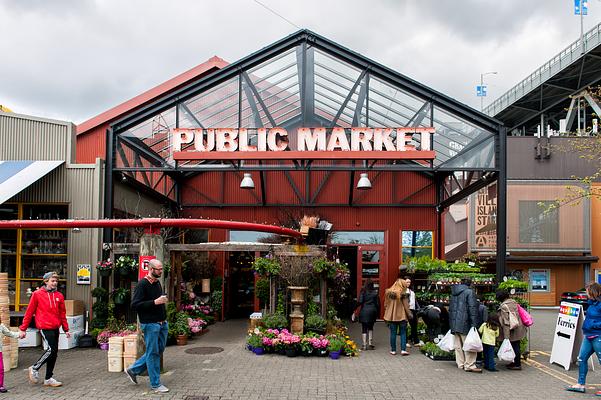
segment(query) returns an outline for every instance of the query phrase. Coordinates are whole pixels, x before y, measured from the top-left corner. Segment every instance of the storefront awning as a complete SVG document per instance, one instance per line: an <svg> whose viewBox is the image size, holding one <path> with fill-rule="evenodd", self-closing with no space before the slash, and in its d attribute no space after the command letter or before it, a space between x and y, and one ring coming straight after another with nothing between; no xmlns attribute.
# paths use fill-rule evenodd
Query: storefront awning
<svg viewBox="0 0 601 400"><path fill-rule="evenodd" d="M13 161L0 161L0 204L5 202L53 170L64 162L63 160L43 161L17 160Z"/></svg>

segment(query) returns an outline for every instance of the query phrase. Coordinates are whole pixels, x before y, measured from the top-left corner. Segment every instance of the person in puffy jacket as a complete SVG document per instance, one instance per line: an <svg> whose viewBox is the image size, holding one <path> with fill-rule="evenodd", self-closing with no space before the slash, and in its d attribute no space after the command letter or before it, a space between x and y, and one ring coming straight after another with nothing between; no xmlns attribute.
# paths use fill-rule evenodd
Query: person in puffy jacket
<svg viewBox="0 0 601 400"><path fill-rule="evenodd" d="M63 384L52 376L58 353L59 329L62 327L66 337L70 338L69 328L66 317L66 312L63 295L57 290L58 282L58 275L54 272L48 272L42 276L44 285L35 291L32 295L24 317L23 322L20 326L20 337L24 338L26 334L26 330L30 323L34 314L36 327L39 331L44 342L45 351L35 364L28 368L29 381L33 384L39 383L39 369L46 363L46 372L43 386L58 387Z"/></svg>
<svg viewBox="0 0 601 400"><path fill-rule="evenodd" d="M587 312L582 328L583 338L578 359L579 369L578 380L578 384L565 388L569 391L584 393L586 391L585 386L586 378L588 371L588 359L595 353L601 363L601 285L595 282L592 282L587 285L586 290L589 299L588 302L589 306ZM601 397L601 391L597 391L596 395Z"/></svg>
<svg viewBox="0 0 601 400"><path fill-rule="evenodd" d="M469 287L472 281L468 279L463 279L461 284L453 285L451 289L451 296L449 310L449 321L450 329L455 337L455 347L456 363L459 368L469 372L476 372L481 373L483 369L476 367L477 352L464 351L462 348L467 335L472 327L477 329L479 320L478 313L478 304L476 296L473 290Z"/></svg>

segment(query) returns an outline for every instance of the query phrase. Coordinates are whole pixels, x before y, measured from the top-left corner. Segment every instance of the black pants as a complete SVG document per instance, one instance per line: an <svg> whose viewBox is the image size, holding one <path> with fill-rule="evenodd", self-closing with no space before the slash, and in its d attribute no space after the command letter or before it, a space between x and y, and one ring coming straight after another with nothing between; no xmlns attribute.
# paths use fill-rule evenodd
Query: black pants
<svg viewBox="0 0 601 400"><path fill-rule="evenodd" d="M415 345L415 344L419 343L417 326L418 322L418 318L416 310L411 310L412 316L413 317L409 319L409 323L411 330L411 334L410 338L411 342Z"/></svg>
<svg viewBox="0 0 601 400"><path fill-rule="evenodd" d="M373 330L374 326L374 322L367 323L363 323L362 321L362 332L363 334L367 334L369 330Z"/></svg>
<svg viewBox="0 0 601 400"><path fill-rule="evenodd" d="M515 340L517 341L512 341L510 342L514 351L515 355L514 361L511 363L515 366L521 366L521 359L520 344L520 340Z"/></svg>
<svg viewBox="0 0 601 400"><path fill-rule="evenodd" d="M41 335L44 342L47 346L46 350L34 365L32 366L34 370L38 371L46 363L46 370L45 379L49 379L53 376L53 372L57 357L58 353L59 329L55 329L53 330L40 330Z"/></svg>

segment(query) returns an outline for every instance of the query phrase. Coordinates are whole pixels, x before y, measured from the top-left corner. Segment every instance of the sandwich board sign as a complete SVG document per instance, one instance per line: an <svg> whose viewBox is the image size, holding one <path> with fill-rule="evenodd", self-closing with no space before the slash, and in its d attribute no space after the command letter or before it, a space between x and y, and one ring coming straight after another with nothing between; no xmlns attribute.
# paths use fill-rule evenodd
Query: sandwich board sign
<svg viewBox="0 0 601 400"><path fill-rule="evenodd" d="M571 363L575 362L579 351L582 340L582 325L584 318L582 307L581 305L567 302L561 302L558 316L555 328L552 351L550 359L550 363L555 363L562 366L567 370L569 370Z"/></svg>

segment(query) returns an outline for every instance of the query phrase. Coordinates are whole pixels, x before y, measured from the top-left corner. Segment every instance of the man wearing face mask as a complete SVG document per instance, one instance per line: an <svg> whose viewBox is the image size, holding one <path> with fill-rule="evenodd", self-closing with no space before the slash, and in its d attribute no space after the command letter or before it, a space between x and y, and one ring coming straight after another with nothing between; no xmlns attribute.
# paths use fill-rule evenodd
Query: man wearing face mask
<svg viewBox="0 0 601 400"><path fill-rule="evenodd" d="M46 350L35 364L28 368L29 381L33 384L39 383L39 369L46 363L46 372L44 382L44 386L56 387L62 386L62 383L53 377L53 370L57 359L58 351L59 329L62 325L66 337L70 338L69 327L66 318L66 312L63 295L57 291L58 281L58 276L56 272L47 272L43 277L44 286L33 292L22 323L20 327L20 338L24 338L28 327L34 314L35 316L35 324L41 335L45 345Z"/></svg>
<svg viewBox="0 0 601 400"><path fill-rule="evenodd" d="M165 348L168 332L168 325L166 321L166 310L167 296L163 292L159 279L162 275L163 265L159 260L154 259L149 262L149 273L137 284L132 300L132 308L137 311L141 329L144 334L146 352L128 368L124 371L133 384L137 384L137 376L147 369L150 380L151 389L156 393L165 393L170 390L160 382L160 358Z"/></svg>

